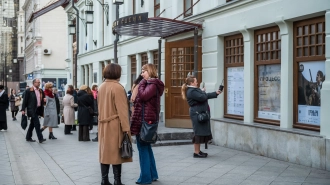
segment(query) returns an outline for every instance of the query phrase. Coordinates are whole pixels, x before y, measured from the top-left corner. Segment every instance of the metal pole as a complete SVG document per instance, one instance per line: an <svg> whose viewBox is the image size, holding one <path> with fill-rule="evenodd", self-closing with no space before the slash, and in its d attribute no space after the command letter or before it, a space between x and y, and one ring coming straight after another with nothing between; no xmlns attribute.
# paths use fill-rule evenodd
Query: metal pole
<svg viewBox="0 0 330 185"><path fill-rule="evenodd" d="M76 46L75 61L73 61L74 69L74 76L73 74L74 78L73 79L74 83L74 87L77 88L78 88L77 85L77 65L79 50L79 11L74 5L74 0L70 0L72 1L72 6L76 11L77 16L76 21Z"/></svg>
<svg viewBox="0 0 330 185"><path fill-rule="evenodd" d="M118 63L117 50L117 45L119 40L119 36L116 32L116 38L114 42L114 62L117 63ZM116 20L120 19L119 18L119 4L116 4Z"/></svg>
<svg viewBox="0 0 330 185"><path fill-rule="evenodd" d="M158 78L161 79L161 45L162 41L160 38L158 41Z"/></svg>
<svg viewBox="0 0 330 185"><path fill-rule="evenodd" d="M7 63L7 55L5 52L5 64L4 68L5 80L5 89L7 92L8 94L7 81L7 65L6 67Z"/></svg>
<svg viewBox="0 0 330 185"><path fill-rule="evenodd" d="M198 78L198 28L196 27L194 31L194 76L197 80Z"/></svg>

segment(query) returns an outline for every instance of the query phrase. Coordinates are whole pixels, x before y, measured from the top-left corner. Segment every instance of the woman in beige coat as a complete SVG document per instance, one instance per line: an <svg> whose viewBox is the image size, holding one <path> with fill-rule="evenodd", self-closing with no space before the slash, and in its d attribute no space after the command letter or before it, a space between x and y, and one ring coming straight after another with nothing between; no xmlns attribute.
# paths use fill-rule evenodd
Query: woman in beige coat
<svg viewBox="0 0 330 185"><path fill-rule="evenodd" d="M63 102L62 103L64 107L63 110L64 122L65 126L64 133L65 135L72 134L71 132L72 126L75 122L75 112L74 107L76 107L79 105L75 103L74 102L74 97L72 96L73 92L74 91L73 86L69 85L68 88L67 92L66 90L66 94L63 98Z"/></svg>
<svg viewBox="0 0 330 185"><path fill-rule="evenodd" d="M121 180L121 164L127 162L132 162L132 158L126 159L121 158L120 148L123 139L124 133L128 133L130 137L130 130L128 114L128 106L126 93L124 88L119 82L121 75L121 68L119 64L112 63L107 65L103 72L103 76L106 80L99 86L98 97L99 122L98 127L99 153L99 160L101 164L102 181L101 185L110 185L108 178L110 163L113 167L114 181L114 185L122 185Z"/></svg>

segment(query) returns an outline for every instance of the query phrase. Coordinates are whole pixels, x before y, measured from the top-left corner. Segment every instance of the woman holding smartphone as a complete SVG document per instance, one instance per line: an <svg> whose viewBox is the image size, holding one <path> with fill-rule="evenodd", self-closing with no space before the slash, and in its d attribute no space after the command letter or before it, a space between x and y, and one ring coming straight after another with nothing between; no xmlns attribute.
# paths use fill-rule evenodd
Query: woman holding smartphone
<svg viewBox="0 0 330 185"><path fill-rule="evenodd" d="M208 103L208 99L217 98L218 95L222 93L222 91L218 90L214 92L208 93L205 92L205 88L199 89L197 79L193 76L188 76L185 82L182 86L181 92L183 100L187 100L190 107L189 112L190 117L192 121L194 136L192 141L194 144L194 151L193 158L206 158L208 154L201 151L200 146L201 143L205 143L205 149L207 149L207 145L208 141L212 139L212 136L210 124L210 120L202 123L198 120L198 114L205 112L209 115L210 113Z"/></svg>

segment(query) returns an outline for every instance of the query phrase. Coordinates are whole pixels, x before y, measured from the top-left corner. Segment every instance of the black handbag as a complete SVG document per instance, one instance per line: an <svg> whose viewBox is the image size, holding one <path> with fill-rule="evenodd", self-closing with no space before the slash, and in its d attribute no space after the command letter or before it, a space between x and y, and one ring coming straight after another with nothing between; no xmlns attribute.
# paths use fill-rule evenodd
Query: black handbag
<svg viewBox="0 0 330 185"><path fill-rule="evenodd" d="M92 116L94 115L94 111L89 105L88 107L83 104L84 107L88 109L89 114Z"/></svg>
<svg viewBox="0 0 330 185"><path fill-rule="evenodd" d="M124 137L121 145L121 157L125 159L130 158L132 158L133 154L133 150L131 141L127 133L124 133Z"/></svg>
<svg viewBox="0 0 330 185"><path fill-rule="evenodd" d="M21 124L22 129L25 130L27 127L27 116L26 115L22 115Z"/></svg>
<svg viewBox="0 0 330 185"><path fill-rule="evenodd" d="M156 112L157 117L157 121L156 121L153 123L149 123L145 121L144 116L144 104L143 102L142 109L142 123L140 133L140 138L141 142L143 142L153 144L157 142L158 138L157 129L158 131L159 117L159 113L157 108L157 114ZM157 91L157 99L158 97L158 89Z"/></svg>
<svg viewBox="0 0 330 185"><path fill-rule="evenodd" d="M198 113L200 112L196 112L197 114L197 118L199 123L207 123L210 119L210 117L207 111L201 111L203 112Z"/></svg>
<svg viewBox="0 0 330 185"><path fill-rule="evenodd" d="M61 119L61 123L65 123L64 119L65 121L64 116L64 115L62 113Z"/></svg>

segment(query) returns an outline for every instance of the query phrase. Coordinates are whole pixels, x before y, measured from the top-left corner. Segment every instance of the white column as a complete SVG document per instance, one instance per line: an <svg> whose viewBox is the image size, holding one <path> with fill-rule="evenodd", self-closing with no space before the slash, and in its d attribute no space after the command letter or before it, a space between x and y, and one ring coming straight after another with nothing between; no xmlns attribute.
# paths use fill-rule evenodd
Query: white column
<svg viewBox="0 0 330 185"><path fill-rule="evenodd" d="M330 59L330 10L327 10L326 14L325 15L325 27L326 25L325 32L326 35L325 40L325 46L326 44L325 51L326 60L325 63L325 80L322 85L321 96L321 114L320 133L321 135L327 137L325 138L330 138L330 121L329 123L330 117L329 111L330 109Z"/></svg>
<svg viewBox="0 0 330 185"><path fill-rule="evenodd" d="M247 123L252 123L254 119L254 32L255 31L251 30L244 29L239 31L243 34L244 44L244 122Z"/></svg>
<svg viewBox="0 0 330 185"><path fill-rule="evenodd" d="M84 84L84 85L88 85L88 74L89 70L88 69L88 65L84 65L85 74L84 79L85 77Z"/></svg>
<svg viewBox="0 0 330 185"><path fill-rule="evenodd" d="M90 87L93 83L93 68L92 64L88 64L89 68L89 85Z"/></svg>
<svg viewBox="0 0 330 185"><path fill-rule="evenodd" d="M136 54L136 74L140 74L141 72L141 67L142 69L141 62L141 54Z"/></svg>
<svg viewBox="0 0 330 185"><path fill-rule="evenodd" d="M280 103L281 108L280 115L281 115L280 122L280 128L292 128L293 126L293 89L293 29L292 22L282 20L275 23L280 27L281 43L281 89L280 93L281 93L280 97L281 105Z"/></svg>

